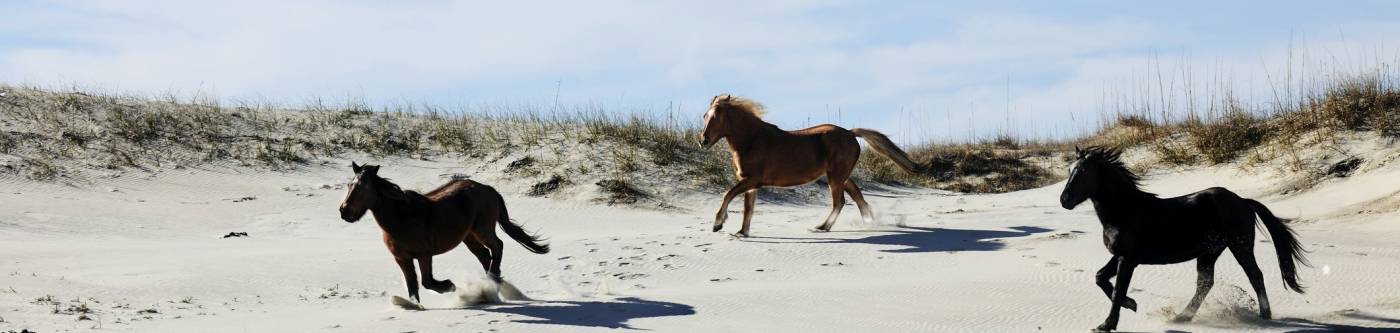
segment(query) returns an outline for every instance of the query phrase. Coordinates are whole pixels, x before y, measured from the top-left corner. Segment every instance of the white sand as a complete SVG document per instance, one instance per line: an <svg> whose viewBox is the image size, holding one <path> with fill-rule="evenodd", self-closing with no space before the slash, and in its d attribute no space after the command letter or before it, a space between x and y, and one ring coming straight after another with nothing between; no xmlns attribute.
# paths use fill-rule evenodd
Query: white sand
<svg viewBox="0 0 1400 333"><path fill-rule="evenodd" d="M317 166L294 173L252 172L241 169L170 170L146 179L130 176L79 188L0 179L0 331L28 329L40 332L102 330L150 332L291 332L602 331L619 328L690 332L863 331L1084 332L1101 322L1110 304L1093 283L1093 274L1107 259L1090 205L1066 212L1056 202L1061 185L1001 195L959 195L929 190L893 190L867 194L880 224L862 226L855 206L848 206L832 233L809 233L828 212L822 204L759 204L750 240L708 231L718 195L689 195L672 201L681 209L664 211L605 206L563 194L555 198L525 198L530 184L483 172L480 179L503 190L514 219L548 237L554 252L537 256L510 242L506 248L503 275L533 301L506 300L496 304L457 308L469 286L487 281L473 257L463 248L436 258L437 277L451 278L461 289L450 296L423 290L424 311L403 310L391 304L391 296L406 296L401 276L381 243L379 230L370 218L351 225L339 220L336 208L345 190L332 186L349 178L348 167ZM1308 294L1293 294L1283 289L1271 243L1256 245L1278 321L1254 320L1253 296L1239 266L1227 255L1218 262L1217 287L1193 324L1169 323L1194 291L1194 264L1140 267L1131 294L1143 308L1123 314L1122 330L1217 332L1320 330L1359 327L1400 328L1400 222L1394 190L1400 189L1400 164L1377 161L1352 178L1326 181L1309 191L1276 196L1276 174L1212 168L1149 175L1148 188L1166 197L1218 185L1261 200L1281 216L1305 219L1296 226L1315 266L1300 272ZM409 189L427 189L441 182L444 175L466 171L455 162L394 160L380 172ZM741 202L735 202L726 233L739 229ZM83 321L71 308L83 304L92 310ZM232 231L248 232L249 238L218 238ZM50 294L56 303L35 301Z"/></svg>

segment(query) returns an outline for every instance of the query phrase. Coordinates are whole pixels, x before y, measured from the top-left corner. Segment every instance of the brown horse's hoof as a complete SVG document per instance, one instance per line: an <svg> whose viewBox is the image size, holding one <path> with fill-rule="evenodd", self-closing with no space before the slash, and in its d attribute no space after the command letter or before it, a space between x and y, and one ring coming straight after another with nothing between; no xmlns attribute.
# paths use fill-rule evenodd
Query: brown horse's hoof
<svg viewBox="0 0 1400 333"><path fill-rule="evenodd" d="M713 227L712 232L718 232L721 230L722 230L723 225L721 224L715 224Z"/></svg>
<svg viewBox="0 0 1400 333"><path fill-rule="evenodd" d="M1193 315L1183 314L1178 314L1178 315L1174 317L1171 321L1175 323L1184 323L1191 322L1193 319Z"/></svg>
<svg viewBox="0 0 1400 333"><path fill-rule="evenodd" d="M442 294L450 293L456 291L455 285L449 280L444 280L432 286L425 286L437 293Z"/></svg>
<svg viewBox="0 0 1400 333"><path fill-rule="evenodd" d="M750 237L749 233L745 232L741 232L737 233L731 234L731 236L739 238L746 238Z"/></svg>
<svg viewBox="0 0 1400 333"><path fill-rule="evenodd" d="M831 231L828 229L824 229L820 227L816 227L816 228L809 229L809 231L817 233L823 233Z"/></svg>

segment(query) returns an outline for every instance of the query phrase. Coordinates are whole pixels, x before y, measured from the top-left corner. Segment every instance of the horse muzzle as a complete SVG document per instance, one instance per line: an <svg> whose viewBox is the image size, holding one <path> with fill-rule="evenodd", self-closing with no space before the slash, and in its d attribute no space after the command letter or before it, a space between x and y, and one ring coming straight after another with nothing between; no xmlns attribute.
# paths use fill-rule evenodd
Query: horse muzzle
<svg viewBox="0 0 1400 333"><path fill-rule="evenodd" d="M351 212L347 209L342 208L340 211L340 215L342 219L346 222L353 223L359 220L361 216L357 216Z"/></svg>

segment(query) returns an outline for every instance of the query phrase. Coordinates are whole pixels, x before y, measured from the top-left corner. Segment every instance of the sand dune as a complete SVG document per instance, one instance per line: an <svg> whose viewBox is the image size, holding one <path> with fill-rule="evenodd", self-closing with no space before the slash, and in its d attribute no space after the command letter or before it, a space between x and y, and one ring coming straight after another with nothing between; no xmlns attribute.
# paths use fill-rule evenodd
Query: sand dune
<svg viewBox="0 0 1400 333"><path fill-rule="evenodd" d="M554 252L540 256L508 243L503 268L505 278L527 296L463 306L473 287L444 295L424 290L421 312L394 307L391 297L407 295L373 221L343 223L335 212L350 172L335 161L288 174L212 167L165 171L146 177L126 177L81 188L9 179L0 180L0 253L6 254L0 276L0 330L71 331L272 331L291 332L602 331L619 328L664 331L863 331L1082 332L1101 322L1109 303L1093 283L1093 273L1108 257L1089 205L1067 212L1055 201L1062 185L997 195L963 195L940 191L900 188L871 191L870 198L878 217L875 224L864 224L851 205L831 233L809 233L827 212L820 204L760 202L750 239L707 232L719 196L678 192L673 209L636 209L565 197L526 197L530 184L512 182L507 174L480 173L472 176L501 188L516 220L548 237ZM1309 191L1278 195L1275 175L1223 167L1150 173L1146 188L1163 195L1178 195L1210 186L1224 186L1262 201L1282 216L1300 218L1297 228L1315 266L1300 272L1308 294L1285 293L1272 248L1262 240L1255 248L1266 275L1276 321L1258 321L1246 278L1228 255L1217 264L1217 286L1193 323L1170 322L1194 291L1194 265L1149 266L1139 269L1131 293L1143 308L1125 314L1119 328L1131 331L1245 332L1262 331L1400 330L1400 244L1393 190L1400 188L1400 166L1378 162L1354 177L1323 181ZM428 189L464 168L453 161L389 160L381 173L407 188ZM457 249L436 260L438 276L452 279L459 286L484 285L486 279L467 249ZM726 231L737 231L740 219L732 217ZM220 238L231 232L248 232L248 237Z"/></svg>

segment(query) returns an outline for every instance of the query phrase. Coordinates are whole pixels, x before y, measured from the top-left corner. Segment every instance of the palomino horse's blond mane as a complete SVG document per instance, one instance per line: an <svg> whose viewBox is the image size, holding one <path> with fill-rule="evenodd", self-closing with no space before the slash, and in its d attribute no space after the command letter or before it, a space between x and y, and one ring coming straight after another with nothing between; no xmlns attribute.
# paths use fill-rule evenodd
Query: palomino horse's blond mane
<svg viewBox="0 0 1400 333"><path fill-rule="evenodd" d="M721 104L749 113L756 117L761 118L766 114L766 108L761 104L750 99L730 94L722 94L715 97L712 104Z"/></svg>

